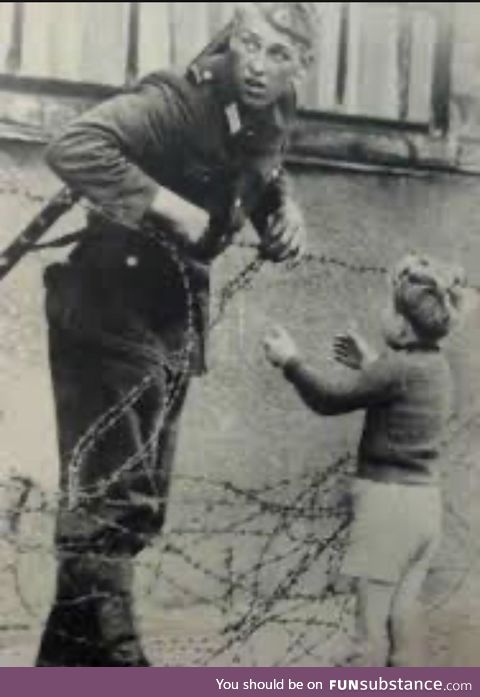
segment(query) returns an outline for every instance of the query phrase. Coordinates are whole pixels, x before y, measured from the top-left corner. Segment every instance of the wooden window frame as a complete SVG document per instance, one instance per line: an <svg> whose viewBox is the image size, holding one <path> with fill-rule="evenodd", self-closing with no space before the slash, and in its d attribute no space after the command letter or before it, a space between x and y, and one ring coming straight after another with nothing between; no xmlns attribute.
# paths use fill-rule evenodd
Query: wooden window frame
<svg viewBox="0 0 480 697"><path fill-rule="evenodd" d="M334 159L356 158L362 160L392 159L385 143L392 143L393 156L393 160L446 161L450 156L441 145L447 140L449 129L453 26L452 19L452 3L405 3L405 6L425 7L436 14L438 30L435 50L430 123L344 114L331 110L303 109L299 110L299 127L295 133L292 151L298 159L306 161L320 157L325 153ZM122 87L64 80L29 77L18 74L22 62L23 24L25 13L24 3L14 3L13 15L12 44L7 55L8 74L0 72L0 91L3 97L10 100L15 111L15 100L37 99L39 104L38 122L34 124L16 123L8 117L5 125L0 112L0 137L45 142L51 138L61 120L60 113L64 108L66 121L100 101L119 93ZM125 71L125 85L129 85L137 78L139 61L139 2L132 2L129 9L128 24L128 41ZM346 48L346 20L344 15L342 23L336 91L339 103L345 90L347 69ZM364 141L377 137L383 137L387 153L373 151ZM335 138L339 141L338 147L324 143ZM421 138L429 145L418 147ZM415 144L413 157L410 142L412 138Z"/></svg>

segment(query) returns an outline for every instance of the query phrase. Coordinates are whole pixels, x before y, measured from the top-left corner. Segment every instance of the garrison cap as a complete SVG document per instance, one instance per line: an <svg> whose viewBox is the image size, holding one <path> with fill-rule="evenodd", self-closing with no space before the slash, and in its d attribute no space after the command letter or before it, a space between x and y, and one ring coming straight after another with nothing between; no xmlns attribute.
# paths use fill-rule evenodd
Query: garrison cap
<svg viewBox="0 0 480 697"><path fill-rule="evenodd" d="M243 4L250 4L256 7L269 24L279 31L288 35L291 39L300 44L305 48L311 49L314 46L318 25L319 16L314 2L256 2Z"/></svg>

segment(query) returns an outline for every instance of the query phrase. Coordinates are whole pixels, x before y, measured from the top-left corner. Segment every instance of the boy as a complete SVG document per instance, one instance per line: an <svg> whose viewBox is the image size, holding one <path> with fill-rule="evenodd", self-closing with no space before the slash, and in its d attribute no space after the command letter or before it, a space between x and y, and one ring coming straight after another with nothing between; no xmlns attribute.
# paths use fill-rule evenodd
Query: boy
<svg viewBox="0 0 480 697"><path fill-rule="evenodd" d="M462 276L435 261L423 257L407 256L394 271L392 281L392 301L382 320L386 348L378 357L353 333L337 337L334 348L336 359L352 369L343 381L329 380L304 364L291 337L282 329L274 330L265 340L266 355L274 366L280 367L306 404L320 415L337 415L361 409L367 410L358 456L358 470L354 490L354 518L350 541L343 564L343 573L357 580L357 611L359 643L364 656L356 656L356 663L371 666L403 666L411 664L410 656L418 656L413 641L418 632L413 630L417 601L440 537L441 517L441 497L439 485L441 447L449 414L452 388L449 369L439 344L449 333L460 309Z"/></svg>

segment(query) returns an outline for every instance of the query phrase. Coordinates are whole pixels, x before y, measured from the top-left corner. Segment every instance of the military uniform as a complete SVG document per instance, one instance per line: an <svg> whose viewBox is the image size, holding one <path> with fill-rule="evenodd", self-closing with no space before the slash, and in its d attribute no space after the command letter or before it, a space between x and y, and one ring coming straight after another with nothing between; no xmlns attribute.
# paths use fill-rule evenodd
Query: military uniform
<svg viewBox="0 0 480 697"><path fill-rule="evenodd" d="M206 371L205 346L207 336L210 262L230 244L234 235L250 217L261 238L266 234L268 216L281 208L283 192L282 160L295 107L293 93L263 112L246 112L230 98L226 75L226 57L221 54L203 59L183 78L167 73L152 74L131 91L107 101L70 126L48 151L49 164L68 185L95 205L86 229L66 263L50 267L46 273L51 368L56 402L61 462L61 496L57 526L59 564L57 594L44 634L37 665L96 666L147 665L136 637L131 607L132 559L162 528L179 418L187 392L189 376ZM209 212L211 222L202 244L194 251L178 247L167 225L152 225L147 214L160 184ZM123 400L125 407L115 421L110 411ZM144 390L135 398L131 396L144 380ZM124 465L141 452L134 465ZM98 426L92 439L91 424ZM173 391L175 398L164 409Z"/></svg>

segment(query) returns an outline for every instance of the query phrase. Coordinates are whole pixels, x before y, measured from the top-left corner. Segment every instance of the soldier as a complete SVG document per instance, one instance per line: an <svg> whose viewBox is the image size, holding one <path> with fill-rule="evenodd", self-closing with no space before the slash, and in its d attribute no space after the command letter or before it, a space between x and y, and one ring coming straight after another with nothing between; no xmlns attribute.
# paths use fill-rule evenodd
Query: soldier
<svg viewBox="0 0 480 697"><path fill-rule="evenodd" d="M302 254L306 238L302 216L286 187L282 160L295 111L295 92L312 59L316 28L314 3L243 3L238 5L225 49L201 57L183 77L161 72L150 75L131 91L111 99L73 123L48 149L48 163L61 179L93 205L87 227L66 263L49 267L45 275L52 378L56 403L61 464L59 510L57 520L58 571L56 597L42 637L37 666L148 666L134 623L132 604L133 559L162 528L178 426L190 378L205 371L209 271L212 260L227 248L249 217L258 233L263 255L276 263Z"/></svg>

